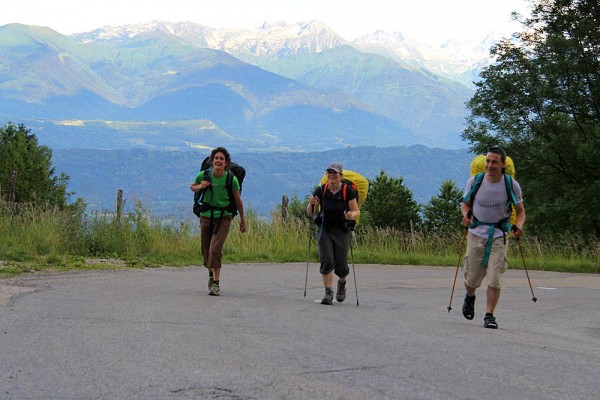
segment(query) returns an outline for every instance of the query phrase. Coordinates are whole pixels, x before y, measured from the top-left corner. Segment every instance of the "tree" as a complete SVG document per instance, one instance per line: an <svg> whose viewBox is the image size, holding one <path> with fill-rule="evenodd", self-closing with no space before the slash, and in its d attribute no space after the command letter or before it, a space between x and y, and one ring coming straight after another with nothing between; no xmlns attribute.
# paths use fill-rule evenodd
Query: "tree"
<svg viewBox="0 0 600 400"><path fill-rule="evenodd" d="M412 225L420 224L419 207L413 197L412 193L404 184L402 178L389 178L382 169L378 177L374 180L370 181L369 194L363 206L364 210L368 212L370 221L377 227L392 227L402 231L409 231Z"/></svg>
<svg viewBox="0 0 600 400"><path fill-rule="evenodd" d="M463 199L463 195L461 191L452 180L445 180L441 185L439 195L432 197L427 205L423 208L424 220L423 225L426 231L432 232L435 231L441 231L443 232L462 229L461 221L462 217L460 206Z"/></svg>
<svg viewBox="0 0 600 400"><path fill-rule="evenodd" d="M488 146L498 144L504 147L515 162L518 172L517 180L522 184L528 218L528 228L534 232L551 234L569 231L581 234L600 235L600 196L600 125L600 3L596 0L534 0L531 17L523 20L524 32L515 34L513 40L503 40L490 50L496 62L483 70L474 95L467 105L471 112L463 137L471 142L473 151L484 152Z"/></svg>
<svg viewBox="0 0 600 400"><path fill-rule="evenodd" d="M39 145L36 137L21 124L17 126L9 122L5 127L0 127L0 187L2 191L2 197L6 196L12 175L16 172L16 179L14 183L14 197L13 201L21 203L48 204L65 207L69 193L66 192L68 179L68 175L62 174L58 177L54 176L55 169L52 165L52 152L47 146Z"/></svg>

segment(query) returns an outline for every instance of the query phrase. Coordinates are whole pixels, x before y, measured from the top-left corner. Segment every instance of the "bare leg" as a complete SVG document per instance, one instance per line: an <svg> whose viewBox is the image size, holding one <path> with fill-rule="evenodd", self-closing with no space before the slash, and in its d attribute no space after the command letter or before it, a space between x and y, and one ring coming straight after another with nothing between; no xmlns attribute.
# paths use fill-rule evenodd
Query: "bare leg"
<svg viewBox="0 0 600 400"><path fill-rule="evenodd" d="M487 293L487 300L486 311L487 313L491 313L493 314L498 302L500 297L501 289L497 289L489 287L488 286Z"/></svg>
<svg viewBox="0 0 600 400"><path fill-rule="evenodd" d="M471 297L475 296L475 294L476 288L475 288L468 286L465 282L464 286L466 290L468 296Z"/></svg>
<svg viewBox="0 0 600 400"><path fill-rule="evenodd" d="M323 284L325 288L332 288L333 284L333 272L331 272L327 274L322 274Z"/></svg>

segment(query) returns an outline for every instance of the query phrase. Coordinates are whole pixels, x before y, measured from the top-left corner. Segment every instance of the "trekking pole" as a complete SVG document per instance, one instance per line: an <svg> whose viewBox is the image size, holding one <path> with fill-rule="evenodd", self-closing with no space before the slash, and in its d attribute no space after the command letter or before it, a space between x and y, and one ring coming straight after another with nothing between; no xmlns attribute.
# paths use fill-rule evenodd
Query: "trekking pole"
<svg viewBox="0 0 600 400"><path fill-rule="evenodd" d="M354 279L355 291L356 297L356 301L357 307L359 306L359 302L357 288L356 277L355 270L355 266L353 254L352 239L352 231L350 231L349 234L350 248L352 263L352 267Z"/></svg>
<svg viewBox="0 0 600 400"><path fill-rule="evenodd" d="M461 244L459 251L459 256L456 267L453 286L452 289L449 304L448 308L447 306L448 314L452 309L451 304L452 304L454 289L455 291L455 286L457 278L459 267L462 257L462 255L466 238L468 233L468 229L469 228L465 227Z"/></svg>
<svg viewBox="0 0 600 400"><path fill-rule="evenodd" d="M520 238L515 238L518 244L519 250L521 256L522 262L523 267L525 270L529 285L532 296L532 300L534 303L538 301L534 294L528 272L525 262L524 256L520 241Z"/></svg>
<svg viewBox="0 0 600 400"><path fill-rule="evenodd" d="M308 233L309 231L308 240L307 261L304 291L304 298L306 298L307 290L307 285L308 275L310 255L310 248L312 232L309 223L309 228ZM314 204L312 207L312 214L314 214Z"/></svg>
<svg viewBox="0 0 600 400"><path fill-rule="evenodd" d="M468 227L464 227L464 231L462 240L461 245L459 249L459 257L457 262L454 280L450 298L449 305L447 308L448 312L448 313L452 310L451 303L452 305L453 296L455 288L456 281L459 268L462 257L465 242L468 232ZM470 209L467 214L467 218L471 220L472 214L472 210Z"/></svg>
<svg viewBox="0 0 600 400"><path fill-rule="evenodd" d="M311 232L309 228L308 244L307 257L306 273L305 278L304 294L304 298L306 298L307 290L307 284L309 267L310 259L310 252L311 236Z"/></svg>

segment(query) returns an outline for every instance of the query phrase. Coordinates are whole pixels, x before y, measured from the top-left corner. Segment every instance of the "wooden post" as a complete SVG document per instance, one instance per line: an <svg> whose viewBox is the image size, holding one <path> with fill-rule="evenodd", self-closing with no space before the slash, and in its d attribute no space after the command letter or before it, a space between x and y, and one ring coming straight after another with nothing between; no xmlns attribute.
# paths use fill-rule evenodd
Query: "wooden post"
<svg viewBox="0 0 600 400"><path fill-rule="evenodd" d="M285 222L287 221L288 211L289 198L285 195L283 195L282 200L282 221Z"/></svg>
<svg viewBox="0 0 600 400"><path fill-rule="evenodd" d="M116 225L117 229L120 228L120 222L122 213L123 201L123 190L119 189L117 193L116 217Z"/></svg>

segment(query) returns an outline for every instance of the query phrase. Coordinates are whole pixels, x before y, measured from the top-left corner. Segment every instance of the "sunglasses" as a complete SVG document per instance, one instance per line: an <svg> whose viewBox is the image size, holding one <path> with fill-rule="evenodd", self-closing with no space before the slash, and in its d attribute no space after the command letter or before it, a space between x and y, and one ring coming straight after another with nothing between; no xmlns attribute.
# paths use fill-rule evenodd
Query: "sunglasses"
<svg viewBox="0 0 600 400"><path fill-rule="evenodd" d="M338 172L334 170L329 169L325 171L329 174L337 174Z"/></svg>

